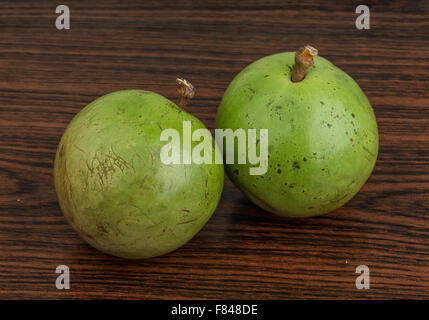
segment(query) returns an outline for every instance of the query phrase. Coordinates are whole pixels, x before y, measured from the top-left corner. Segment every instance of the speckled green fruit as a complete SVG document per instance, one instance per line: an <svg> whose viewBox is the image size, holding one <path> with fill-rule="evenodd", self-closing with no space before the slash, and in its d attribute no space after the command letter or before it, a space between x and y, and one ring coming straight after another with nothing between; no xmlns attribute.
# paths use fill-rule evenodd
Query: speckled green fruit
<svg viewBox="0 0 429 320"><path fill-rule="evenodd" d="M155 93L141 90L127 90L112 93L99 98L88 105L77 114L67 127L58 146L54 167L55 185L60 205L64 215L81 237L94 247L108 254L131 259L149 258L167 253L180 247L193 237L205 224L211 216L218 204L223 187L224 173L223 165L208 164L166 165L160 161L160 150L167 142L160 141L161 130L169 128L176 129L183 139L183 121L191 121L192 131L205 127L200 121L164 97Z"/></svg>
<svg viewBox="0 0 429 320"><path fill-rule="evenodd" d="M305 78L299 82L291 82L291 76L294 64L294 52L286 52L265 57L249 65L234 78L225 93L216 117L216 129L268 129L269 136L268 159L269 166L265 175L249 175L250 164L234 164L226 165L226 172L235 185L257 205L264 209L282 216L295 217L309 217L329 212L338 208L347 202L358 192L370 175L375 164L378 152L378 132L374 112L367 98L355 81L344 72L322 57L315 57L314 66L307 70Z"/></svg>

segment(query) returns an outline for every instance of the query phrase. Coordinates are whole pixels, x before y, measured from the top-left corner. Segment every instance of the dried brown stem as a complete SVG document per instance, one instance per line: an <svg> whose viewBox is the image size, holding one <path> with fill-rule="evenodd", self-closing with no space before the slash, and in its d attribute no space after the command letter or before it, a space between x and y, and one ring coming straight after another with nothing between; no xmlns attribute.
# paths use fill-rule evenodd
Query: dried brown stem
<svg viewBox="0 0 429 320"><path fill-rule="evenodd" d="M178 85L178 91L179 95L177 103L178 106L183 109L187 104L193 97L195 94L196 90L193 85L186 80L178 78L177 77L176 82Z"/></svg>
<svg viewBox="0 0 429 320"><path fill-rule="evenodd" d="M307 46L300 48L295 54L295 63L293 69L291 80L294 82L298 82L304 80L307 69L311 67L314 63L313 57L318 55L318 50L311 46L307 45Z"/></svg>

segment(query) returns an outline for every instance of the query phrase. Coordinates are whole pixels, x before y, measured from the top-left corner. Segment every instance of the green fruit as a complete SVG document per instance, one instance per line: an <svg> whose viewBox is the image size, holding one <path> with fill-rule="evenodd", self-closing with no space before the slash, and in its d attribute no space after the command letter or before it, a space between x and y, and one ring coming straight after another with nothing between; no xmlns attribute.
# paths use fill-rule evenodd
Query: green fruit
<svg viewBox="0 0 429 320"><path fill-rule="evenodd" d="M378 133L376 119L372 108L364 93L352 78L324 58L314 56L314 66L305 71L311 64L301 66L298 53L295 63L293 51L265 57L249 65L236 76L226 90L216 116L216 129L268 129L268 169L265 175L249 175L250 164L226 164L226 172L235 185L251 200L257 205L266 210L283 216L294 217L307 217L322 214L337 209L351 199L359 190L371 174L378 154ZM297 74L304 70L304 79L297 82L290 80L296 63Z"/></svg>
<svg viewBox="0 0 429 320"><path fill-rule="evenodd" d="M218 204L223 187L224 173L223 165L207 164L164 164L160 159L160 149L167 143L160 141L161 131L168 128L176 129L183 139L183 121L191 121L193 131L205 127L199 120L181 109L177 105L160 95L152 92L140 90L127 90L112 93L99 98L88 105L77 114L67 127L57 149L54 168L55 186L61 208L65 216L80 236L94 247L105 253L125 258L136 259L153 257L167 253L180 247L193 237L205 224L211 216Z"/></svg>

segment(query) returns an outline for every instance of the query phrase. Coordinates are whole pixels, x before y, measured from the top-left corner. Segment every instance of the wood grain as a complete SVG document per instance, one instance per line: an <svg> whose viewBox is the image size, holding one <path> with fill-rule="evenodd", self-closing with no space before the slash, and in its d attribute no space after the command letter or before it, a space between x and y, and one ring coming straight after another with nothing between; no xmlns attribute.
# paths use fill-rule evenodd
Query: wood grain
<svg viewBox="0 0 429 320"><path fill-rule="evenodd" d="M302 0L298 2L280 1L64 1L71 8L71 30L58 31L55 27L55 1L0 1L0 298L46 298L50 299L73 298L183 298L267 299L310 298L429 298L429 3L425 1L366 1L371 10L371 29L359 31L355 27L357 1L344 1L332 4ZM187 109L212 129L216 110L225 89L236 73L253 61L265 55L283 51L293 51L307 42L314 45L322 55L351 75L365 91L375 110L380 130L380 153L374 173L358 195L343 208L322 217L302 220L282 219L255 207L227 180L219 207L211 220L195 238L182 248L165 256L138 262L129 262L99 253L81 240L65 220L59 208L53 186L52 168L56 147L66 125L80 109L98 96L121 89L140 88L155 91L174 100L176 93L174 78L180 76L190 80L198 89L197 95ZM71 268L71 290L58 291L55 286L55 267L62 263ZM371 290L356 290L355 267L362 264L371 267Z"/></svg>

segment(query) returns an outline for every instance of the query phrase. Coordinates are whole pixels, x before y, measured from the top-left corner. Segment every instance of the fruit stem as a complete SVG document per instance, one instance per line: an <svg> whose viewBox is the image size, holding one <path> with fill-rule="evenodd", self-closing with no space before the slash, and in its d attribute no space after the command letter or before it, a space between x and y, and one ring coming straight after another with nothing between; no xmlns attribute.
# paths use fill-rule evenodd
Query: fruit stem
<svg viewBox="0 0 429 320"><path fill-rule="evenodd" d="M314 63L313 57L318 55L318 50L313 47L309 45L305 45L307 46L301 48L296 51L295 56L295 63L293 69L292 76L291 78L292 82L297 82L302 81L305 77L307 69L311 67Z"/></svg>
<svg viewBox="0 0 429 320"><path fill-rule="evenodd" d="M193 85L186 80L184 79L177 78L176 81L178 88L177 88L179 95L177 103L178 106L183 109L187 104L193 97L195 94L196 90Z"/></svg>

